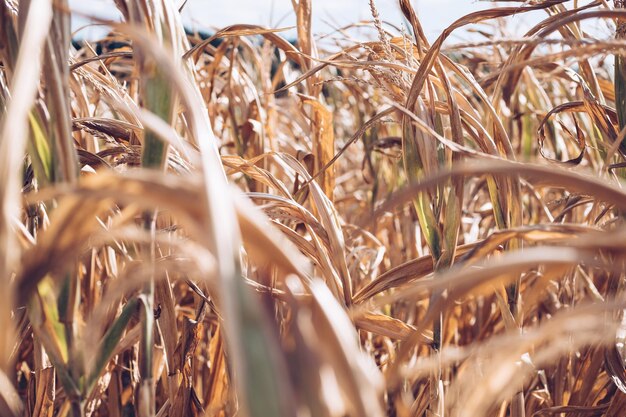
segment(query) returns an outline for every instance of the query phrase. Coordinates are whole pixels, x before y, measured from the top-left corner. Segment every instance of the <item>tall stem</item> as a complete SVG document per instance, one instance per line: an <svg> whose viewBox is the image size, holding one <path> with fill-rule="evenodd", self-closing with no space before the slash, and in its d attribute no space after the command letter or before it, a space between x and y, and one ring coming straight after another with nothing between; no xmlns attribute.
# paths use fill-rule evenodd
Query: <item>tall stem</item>
<svg viewBox="0 0 626 417"><path fill-rule="evenodd" d="M152 351L154 342L154 317L152 312L154 311L154 298L155 286L154 282L155 266L155 255L156 211L144 213L143 220L145 229L149 231L151 236L150 244L146 245L146 253L150 253L148 260L150 264L151 275L144 287L142 292L144 305L144 317L142 317L142 333L140 343L140 347L139 366L142 379L140 388L139 413L140 417L151 417L155 415L155 403L154 399L155 395L152 366L153 360L153 355Z"/></svg>

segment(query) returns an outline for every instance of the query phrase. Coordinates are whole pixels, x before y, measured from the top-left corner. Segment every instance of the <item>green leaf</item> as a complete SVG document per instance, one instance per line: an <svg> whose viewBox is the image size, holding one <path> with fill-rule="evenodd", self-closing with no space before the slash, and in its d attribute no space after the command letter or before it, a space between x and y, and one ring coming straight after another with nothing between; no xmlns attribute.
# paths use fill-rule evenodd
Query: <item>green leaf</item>
<svg viewBox="0 0 626 417"><path fill-rule="evenodd" d="M30 125L31 139L28 143L31 160L35 174L35 177L41 185L49 184L54 181L53 175L53 158L45 131L42 122L35 112L31 111L28 116Z"/></svg>
<svg viewBox="0 0 626 417"><path fill-rule="evenodd" d="M59 380L70 397L75 396L80 396L80 390L74 379L72 378L68 369L68 349L65 334L65 330L63 324L59 321L56 297L52 287L52 281L50 277L47 277L38 284L36 293L32 296L28 303L27 308L28 315L33 331L43 346L52 364L56 369Z"/></svg>
<svg viewBox="0 0 626 417"><path fill-rule="evenodd" d="M149 62L145 67L148 72L144 82L143 98L145 107L168 123L171 123L174 98L171 82L167 77L153 62ZM158 136L154 131L147 129L145 135L142 157L142 166L152 168L163 168L166 162L167 146Z"/></svg>
<svg viewBox="0 0 626 417"><path fill-rule="evenodd" d="M122 310L121 314L117 318L108 330L100 342L97 351L95 362L87 378L86 389L87 395L93 389L106 364L110 361L121 338L130 320L137 309L138 299L130 299Z"/></svg>

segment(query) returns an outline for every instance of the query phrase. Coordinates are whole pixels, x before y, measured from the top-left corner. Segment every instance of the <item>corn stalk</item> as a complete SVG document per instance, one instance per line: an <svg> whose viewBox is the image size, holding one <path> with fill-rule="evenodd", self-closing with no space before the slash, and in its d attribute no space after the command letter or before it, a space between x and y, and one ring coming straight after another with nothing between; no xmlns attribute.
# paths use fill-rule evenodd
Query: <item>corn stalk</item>
<svg viewBox="0 0 626 417"><path fill-rule="evenodd" d="M145 285L142 294L142 331L140 345L139 366L142 379L139 391L139 416L144 417L155 416L155 382L153 372L153 354L155 325L154 314L156 245L155 241L156 235L157 210L143 212L143 227L151 234L151 243L143 247L152 271L151 277ZM170 125L174 124L177 97L170 80L161 70L149 51L138 44L134 49L137 65L136 69L140 79L139 92L140 103L150 112ZM155 45L163 48L175 63L182 54L178 47L173 21L176 11L172 2L168 1L151 2L138 0L125 2L130 22L144 28L152 37ZM166 171L168 148L153 129L145 128L144 133L141 163L144 168Z"/></svg>
<svg viewBox="0 0 626 417"><path fill-rule="evenodd" d="M626 55L619 53L615 55L614 88L615 86L615 102L620 132L626 127ZM616 39L621 40L626 39L626 20L618 18L616 24ZM614 5L615 9L625 9L625 2L622 0L614 0ZM626 155L626 141L622 141L619 146L620 151Z"/></svg>

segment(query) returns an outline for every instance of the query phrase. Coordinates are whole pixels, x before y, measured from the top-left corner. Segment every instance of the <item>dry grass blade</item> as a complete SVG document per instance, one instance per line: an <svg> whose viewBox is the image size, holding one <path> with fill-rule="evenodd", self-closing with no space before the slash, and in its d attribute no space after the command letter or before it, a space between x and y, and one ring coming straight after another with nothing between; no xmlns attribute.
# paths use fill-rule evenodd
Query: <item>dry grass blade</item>
<svg viewBox="0 0 626 417"><path fill-rule="evenodd" d="M303 65L304 61L299 52L293 45L283 38L276 34L284 29L273 30L255 25L238 24L227 27L219 31L211 37L195 45L184 54L184 58L189 58L195 55L199 55L202 50L212 43L211 42L224 36L240 36L259 35L263 36L269 40L279 48L285 52L287 56Z"/></svg>
<svg viewBox="0 0 626 417"><path fill-rule="evenodd" d="M2 414L11 417L15 417L23 415L23 405L11 381L4 372L0 372L0 384L2 393L0 396L0 410Z"/></svg>
<svg viewBox="0 0 626 417"><path fill-rule="evenodd" d="M354 297L355 304L361 303L378 294L392 288L401 286L421 277L426 276L434 271L434 266L432 256L425 256L410 261L391 269L378 277L360 290ZM464 255L473 248L477 244L471 244L457 248L456 256L460 257Z"/></svg>
<svg viewBox="0 0 626 417"><path fill-rule="evenodd" d="M2 117L0 133L0 153L2 159L0 163L0 180L5 185L0 193L0 277L0 291L5 294L12 294L10 278L17 265L18 254L11 226L13 219L19 215L19 183L18 174L21 163L20 155L24 153L27 134L28 113L33 104L41 68L41 59L38 53L33 57L32 51L40 51L46 39L52 16L52 9L48 1L30 1L29 8L24 7L21 14L25 22L25 31L22 36L13 78L10 87L13 94ZM5 337L0 345L0 367L7 370L11 337ZM3 303L0 309L0 321L5 329L11 329L11 303Z"/></svg>
<svg viewBox="0 0 626 417"><path fill-rule="evenodd" d="M311 175L319 177L322 189L331 202L333 201L334 190L335 186L335 171L333 167L326 168L334 155L335 144L333 128L333 122L332 113L320 102L313 99L303 98L303 104L309 105L313 109L311 121L314 131L313 144L314 142L313 154L315 161L315 170Z"/></svg>
<svg viewBox="0 0 626 417"><path fill-rule="evenodd" d="M623 54L616 54L615 59L615 67L614 84L616 108L619 120L619 129L622 130L626 125L626 70ZM616 22L616 38L622 40L626 35L626 28L624 25L624 19L618 18ZM624 9L624 3L620 0L615 0L615 9ZM626 145L623 141L620 145L620 149L622 152L626 152Z"/></svg>
<svg viewBox="0 0 626 417"><path fill-rule="evenodd" d="M339 383L349 400L350 414L375 417L383 415L379 392L381 385L379 372L369 358L359 351L357 344L357 336L349 319L326 286L323 282L313 281L310 288L314 299L313 316L314 321L320 329L320 335L329 345L330 364L335 370ZM361 380L367 380L370 384L361 384Z"/></svg>
<svg viewBox="0 0 626 417"><path fill-rule="evenodd" d="M399 205L410 201L416 193L428 189L452 176L485 175L496 173L502 175L521 175L533 180L536 185L554 185L566 188L572 191L584 193L590 189L594 190L593 194L596 199L616 205L621 208L626 206L626 194L623 190L595 177L582 175L574 172L539 165L523 164L498 160L468 162L432 176L401 191L387 201L379 208L364 223L368 222Z"/></svg>
<svg viewBox="0 0 626 417"><path fill-rule="evenodd" d="M416 330L416 328L401 321L385 315L374 313L366 313L355 320L356 326L361 329L375 334L391 338L392 339L403 340L408 339ZM427 332L423 332L420 343L427 344L432 343L432 335L427 334Z"/></svg>
<svg viewBox="0 0 626 417"><path fill-rule="evenodd" d="M36 395L36 402L33 411L33 415L38 416L52 416L54 411L55 389L55 371L53 367L49 367L37 372L36 378L37 382Z"/></svg>
<svg viewBox="0 0 626 417"><path fill-rule="evenodd" d="M69 60L69 52L65 46L70 43L70 17L66 11L68 7L68 0L61 0L55 5L50 34L46 41L46 46L44 56L44 80L49 89L45 97L47 107L50 112L49 121L49 139L53 163L52 177L53 181L63 181L72 182L76 181L78 174L78 162L72 134L70 97L69 90L69 69L67 64Z"/></svg>

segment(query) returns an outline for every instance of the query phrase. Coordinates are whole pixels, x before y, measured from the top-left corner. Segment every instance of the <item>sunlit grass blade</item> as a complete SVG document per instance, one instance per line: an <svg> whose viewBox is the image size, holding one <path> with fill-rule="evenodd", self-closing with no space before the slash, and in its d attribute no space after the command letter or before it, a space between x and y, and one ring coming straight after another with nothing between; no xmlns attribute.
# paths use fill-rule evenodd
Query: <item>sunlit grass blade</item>
<svg viewBox="0 0 626 417"><path fill-rule="evenodd" d="M21 10L26 29L21 37L20 46L10 87L12 94L2 118L0 130L0 180L4 185L0 194L0 281L0 291L4 294L12 294L11 275L15 269L19 251L15 242L11 224L18 215L20 206L19 193L21 158L25 150L29 112L33 104L38 83L41 66L41 59L38 53L31 52L41 50L45 41L52 16L50 2L33 0ZM0 323L8 333L8 337L4 337L0 345L0 367L7 370L12 341L11 298L9 302L3 303L0 307Z"/></svg>

